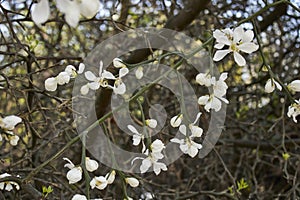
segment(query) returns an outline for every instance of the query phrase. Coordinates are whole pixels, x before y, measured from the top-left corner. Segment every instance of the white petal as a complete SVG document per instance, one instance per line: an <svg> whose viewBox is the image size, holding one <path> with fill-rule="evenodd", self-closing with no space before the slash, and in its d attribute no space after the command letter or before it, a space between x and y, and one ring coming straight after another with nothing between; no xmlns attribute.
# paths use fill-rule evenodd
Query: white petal
<svg viewBox="0 0 300 200"><path fill-rule="evenodd" d="M129 184L131 187L137 187L139 185L139 181L135 178L133 177L128 177L130 178L125 178L125 182Z"/></svg>
<svg viewBox="0 0 300 200"><path fill-rule="evenodd" d="M119 74L119 78L124 77L127 73L128 75L129 69L128 68L124 67L120 69Z"/></svg>
<svg viewBox="0 0 300 200"><path fill-rule="evenodd" d="M105 70L104 70L101 76L102 77L106 79L108 79L113 80L117 78L110 72Z"/></svg>
<svg viewBox="0 0 300 200"><path fill-rule="evenodd" d="M244 34L244 28L243 30L242 26L238 26L240 27L235 28L233 32L233 39L235 43L236 41L236 43L240 41L242 38Z"/></svg>
<svg viewBox="0 0 300 200"><path fill-rule="evenodd" d="M12 146L16 146L19 140L19 137L16 135L12 135L14 136L10 136L9 141L10 139L10 143Z"/></svg>
<svg viewBox="0 0 300 200"><path fill-rule="evenodd" d="M76 68L72 65L67 65L65 69L65 73L66 72L70 75L68 76L73 76L74 72L76 72Z"/></svg>
<svg viewBox="0 0 300 200"><path fill-rule="evenodd" d="M68 171L67 176L68 181L69 179L69 184L73 184L79 182L82 178L82 171L81 167L74 167L74 168Z"/></svg>
<svg viewBox="0 0 300 200"><path fill-rule="evenodd" d="M46 78L45 85L45 89L48 91L55 91L57 88L57 82L56 78L52 77L47 79Z"/></svg>
<svg viewBox="0 0 300 200"><path fill-rule="evenodd" d="M80 6L80 11L83 16L87 18L91 18L94 17L99 10L100 6L100 1L98 0L82 0Z"/></svg>
<svg viewBox="0 0 300 200"><path fill-rule="evenodd" d="M86 73L84 74L86 79L90 81L94 81L98 78L90 71L86 71L88 72L84 72Z"/></svg>
<svg viewBox="0 0 300 200"><path fill-rule="evenodd" d="M124 62L122 60L118 58L114 58L113 61L113 63L114 67L118 68L122 68L127 66L126 65L122 63Z"/></svg>
<svg viewBox="0 0 300 200"><path fill-rule="evenodd" d="M47 21L49 17L50 13L50 9L48 0L40 0L40 2L34 5L34 6L31 13L33 21L38 25L43 23Z"/></svg>
<svg viewBox="0 0 300 200"><path fill-rule="evenodd" d="M78 194L77 194L73 196L71 200L87 200L86 196Z"/></svg>
<svg viewBox="0 0 300 200"><path fill-rule="evenodd" d="M134 126L130 125L127 126L127 127L132 133L136 134L140 134Z"/></svg>
<svg viewBox="0 0 300 200"><path fill-rule="evenodd" d="M85 68L85 67L84 63L80 63L79 66L79 68L77 72L78 74L82 74Z"/></svg>
<svg viewBox="0 0 300 200"><path fill-rule="evenodd" d="M156 139L151 145L151 151L154 153L161 152L165 147L164 143L160 140L158 139Z"/></svg>
<svg viewBox="0 0 300 200"><path fill-rule="evenodd" d="M100 86L100 84L97 80L96 82L92 82L88 84L89 88L93 90L98 90Z"/></svg>
<svg viewBox="0 0 300 200"><path fill-rule="evenodd" d="M157 121L154 119L149 119L147 120L146 121L146 125L149 126L149 127L154 129L154 127L155 129L157 125Z"/></svg>
<svg viewBox="0 0 300 200"><path fill-rule="evenodd" d="M101 176L97 177L95 177L91 180L90 185L93 190L95 187L100 190L101 190L105 189L108 183L108 182L105 177Z"/></svg>
<svg viewBox="0 0 300 200"><path fill-rule="evenodd" d="M142 138L140 134L137 134L133 135L133 139L132 137L133 141L133 145L136 146L140 144Z"/></svg>
<svg viewBox="0 0 300 200"><path fill-rule="evenodd" d="M2 120L3 125L4 123L4 127L3 127L4 129L13 130L18 123L22 122L22 119L20 117L13 115L9 115L11 116L4 117Z"/></svg>
<svg viewBox="0 0 300 200"><path fill-rule="evenodd" d="M226 72L224 72L220 75L219 80L224 81L227 79L228 75L228 73Z"/></svg>
<svg viewBox="0 0 300 200"><path fill-rule="evenodd" d="M157 175L162 171L160 170L166 171L167 169L166 165L165 164L160 162L156 162L155 164L154 162L153 169L155 174Z"/></svg>
<svg viewBox="0 0 300 200"><path fill-rule="evenodd" d="M202 113L200 112L199 112L196 117L194 122L192 123L193 125L196 124L200 117Z"/></svg>
<svg viewBox="0 0 300 200"><path fill-rule="evenodd" d="M194 158L198 153L198 148L194 146L190 146L190 147L187 152L190 157Z"/></svg>
<svg viewBox="0 0 300 200"><path fill-rule="evenodd" d="M247 30L242 36L242 41L243 43L247 42L251 42L253 40L254 36L254 32L251 30Z"/></svg>
<svg viewBox="0 0 300 200"><path fill-rule="evenodd" d="M174 138L173 137L170 141L174 143L183 144L184 142L184 140L182 139Z"/></svg>
<svg viewBox="0 0 300 200"><path fill-rule="evenodd" d="M69 83L70 79L70 76L67 72L63 71L64 72L60 72L56 78L57 79L57 83L60 85L63 85Z"/></svg>
<svg viewBox="0 0 300 200"><path fill-rule="evenodd" d="M87 156L85 162L87 171L92 172L98 169L99 165L97 161L93 160L88 157Z"/></svg>
<svg viewBox="0 0 300 200"><path fill-rule="evenodd" d="M187 133L187 129L185 125L180 125L179 130L183 135L186 135Z"/></svg>
<svg viewBox="0 0 300 200"><path fill-rule="evenodd" d="M222 49L224 46L224 44L220 43L218 43L214 45L214 48L218 49Z"/></svg>
<svg viewBox="0 0 300 200"><path fill-rule="evenodd" d="M256 52L254 51L258 50L259 46L253 43L249 43L251 42L247 43L243 43L240 45L238 45L238 48L239 50L249 54L249 53Z"/></svg>
<svg viewBox="0 0 300 200"><path fill-rule="evenodd" d="M282 87L277 81L273 80L276 87L280 92L282 89Z"/></svg>
<svg viewBox="0 0 300 200"><path fill-rule="evenodd" d="M142 165L141 163L140 169L141 173L145 173L147 170L148 172L148 170L151 166L152 165L150 160L149 159L145 159L142 161Z"/></svg>
<svg viewBox="0 0 300 200"><path fill-rule="evenodd" d="M242 57L238 52L234 51L234 59L236 63L240 66L245 66L246 64L246 62L244 58L243 59L243 55Z"/></svg>
<svg viewBox="0 0 300 200"><path fill-rule="evenodd" d="M221 108L222 103L221 102L218 98L214 97L213 96L211 103L211 108L215 110L217 113Z"/></svg>
<svg viewBox="0 0 300 200"><path fill-rule="evenodd" d="M71 160L65 157L62 159L68 162L68 163L63 166L66 167L70 169L73 169L75 166Z"/></svg>
<svg viewBox="0 0 300 200"><path fill-rule="evenodd" d="M217 50L213 58L214 61L219 61L223 59L227 54L231 52L230 50Z"/></svg>
<svg viewBox="0 0 300 200"><path fill-rule="evenodd" d="M12 186L9 181L7 184L6 182L5 190L10 191L14 188Z"/></svg>
<svg viewBox="0 0 300 200"><path fill-rule="evenodd" d="M207 104L209 100L209 96L207 95L203 96L200 96L198 99L198 104L201 105L206 105Z"/></svg>
<svg viewBox="0 0 300 200"><path fill-rule="evenodd" d="M197 126L193 125L190 127L190 129L192 133L192 137L201 137L202 133L203 133L203 129Z"/></svg>
<svg viewBox="0 0 300 200"><path fill-rule="evenodd" d="M112 170L110 173L106 174L105 178L107 179L108 184L112 184L114 182L116 173L115 170Z"/></svg>
<svg viewBox="0 0 300 200"><path fill-rule="evenodd" d="M119 84L118 86L114 87L113 91L114 91L115 94L120 94L121 95L125 93L126 91L126 85L123 83Z"/></svg>
<svg viewBox="0 0 300 200"><path fill-rule="evenodd" d="M275 86L272 81L271 79L268 79L265 85L265 92L267 93L271 93L275 90Z"/></svg>
<svg viewBox="0 0 300 200"><path fill-rule="evenodd" d="M288 86L292 91L296 92L300 92L300 80L295 80L291 82Z"/></svg>
<svg viewBox="0 0 300 200"><path fill-rule="evenodd" d="M137 79L141 79L143 76L143 67L138 67L136 71L135 70L135 75Z"/></svg>
<svg viewBox="0 0 300 200"><path fill-rule="evenodd" d="M56 3L57 1L56 5L59 10L65 14L65 19L68 24L72 27L75 28L78 24L80 16L80 7L77 1L65 0L57 0Z"/></svg>
<svg viewBox="0 0 300 200"><path fill-rule="evenodd" d="M171 126L175 128L180 126L180 125L182 121L183 115L180 114L180 115L175 116L171 118L170 122Z"/></svg>
<svg viewBox="0 0 300 200"><path fill-rule="evenodd" d="M89 84L86 84L82 86L80 90L81 94L84 95L88 94L89 90Z"/></svg>

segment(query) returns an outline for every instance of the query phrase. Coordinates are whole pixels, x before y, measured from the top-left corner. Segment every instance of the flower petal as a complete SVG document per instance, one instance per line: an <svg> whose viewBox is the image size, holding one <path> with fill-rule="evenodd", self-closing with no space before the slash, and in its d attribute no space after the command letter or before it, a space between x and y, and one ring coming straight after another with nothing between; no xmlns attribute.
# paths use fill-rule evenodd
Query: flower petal
<svg viewBox="0 0 300 200"><path fill-rule="evenodd" d="M229 50L217 50L213 58L214 61L219 61L223 59L227 54L231 52L231 50L227 49Z"/></svg>
<svg viewBox="0 0 300 200"><path fill-rule="evenodd" d="M46 78L45 85L45 89L48 91L56 91L57 87L57 82L56 78L52 77L47 79Z"/></svg>
<svg viewBox="0 0 300 200"><path fill-rule="evenodd" d="M259 46L253 43L247 42L249 43L243 43L240 45L238 45L238 48L239 50L249 54L249 53L256 52L254 51L258 50Z"/></svg>
<svg viewBox="0 0 300 200"><path fill-rule="evenodd" d="M98 78L90 71L86 71L88 72L84 72L86 73L84 74L86 79L90 81L94 81Z"/></svg>
<svg viewBox="0 0 300 200"><path fill-rule="evenodd" d="M99 10L100 6L100 1L98 0L82 0L80 6L80 11L83 16L87 18L91 18L94 17Z"/></svg>
<svg viewBox="0 0 300 200"><path fill-rule="evenodd" d="M245 66L246 64L246 62L244 58L242 58L244 57L240 55L242 54L237 53L239 52L234 51L234 59L236 63L240 66Z"/></svg>
<svg viewBox="0 0 300 200"><path fill-rule="evenodd" d="M40 2L34 5L34 6L31 13L32 17L32 20L38 25L43 23L47 21L49 17L50 13L50 9L49 2L48 0L40 0Z"/></svg>

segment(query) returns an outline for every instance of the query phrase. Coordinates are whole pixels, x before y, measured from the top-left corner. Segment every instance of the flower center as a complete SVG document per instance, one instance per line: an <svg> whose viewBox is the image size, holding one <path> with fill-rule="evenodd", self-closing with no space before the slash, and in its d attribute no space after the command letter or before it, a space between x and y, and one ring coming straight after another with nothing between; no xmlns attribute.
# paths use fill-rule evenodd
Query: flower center
<svg viewBox="0 0 300 200"><path fill-rule="evenodd" d="M231 43L230 49L233 51L238 51L240 49L238 49L236 44L234 42L232 45Z"/></svg>

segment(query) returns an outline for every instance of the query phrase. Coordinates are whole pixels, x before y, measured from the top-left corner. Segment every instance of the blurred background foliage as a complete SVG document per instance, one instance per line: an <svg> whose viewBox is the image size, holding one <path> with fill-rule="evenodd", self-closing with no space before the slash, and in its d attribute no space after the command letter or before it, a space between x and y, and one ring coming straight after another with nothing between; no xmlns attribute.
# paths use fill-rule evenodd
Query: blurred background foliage
<svg viewBox="0 0 300 200"><path fill-rule="evenodd" d="M51 15L48 21L41 26L36 25L31 21L30 9L34 1L14 0L7 1L1 0L0 15L0 115L5 116L13 114L22 117L24 123L15 130L21 139L18 146L14 147L3 141L1 142L0 163L0 173L6 172L23 177L64 147L66 143L77 135L72 116L72 82L65 86L60 86L56 92L46 92L44 88L44 80L51 76L55 76L70 63L77 67L94 47L102 41L120 32L139 27L165 27L175 16L184 11L188 14L191 4L204 7L189 24L180 30L200 43L206 41L212 34L213 30L231 27L257 12L262 11L250 20L241 25L246 28L256 27L261 41L261 52L264 56L264 61L258 52L246 57L247 65L241 68L235 64L231 56L226 57L223 61L217 63L219 70L229 72L227 99L231 102L227 107L227 115L224 130L214 151L203 159L194 159L184 156L168 167L168 171L156 176L151 173L143 174L141 187L127 190L129 195L135 199L146 199L144 194L149 191L157 199L296 199L300 197L300 150L300 126L286 116L287 108L290 103L284 90L269 94L264 93L264 85L269 76L264 70L264 65L268 65L284 84L300 77L299 73L300 53L300 13L293 7L286 3L282 3L269 9L264 8L276 0L222 0L204 1L158 0L125 0L117 1L101 0L101 9L93 19L82 19L76 29L69 27L51 0ZM53 190L43 199L70 199L76 193L84 193L85 181L70 186L65 178L67 169L63 169L64 163L60 157L49 164L32 177L30 181L31 186L41 193L50 185ZM171 92L158 86L143 94L144 101L164 105L170 117L180 113L180 107ZM122 188L118 181L103 191L93 190L91 197L101 197L105 199L122 199ZM120 145L127 149L131 149L131 138L123 136L111 117L106 122L112 129ZM0 192L0 199L34 199L32 193L22 190L18 192ZM76 163L80 163L81 143L77 142L68 149L63 155ZM197 73L193 67L178 69L191 82ZM141 114L137 105L133 103L131 107L133 116L138 122ZM169 137L173 130L167 124L161 134ZM209 114L205 113L199 125L206 128ZM110 170L102 165L95 174L105 174ZM175 56L164 60L164 64L171 64L179 58ZM300 1L290 0L296 7L300 6ZM207 47L207 51L213 53L212 44Z"/></svg>

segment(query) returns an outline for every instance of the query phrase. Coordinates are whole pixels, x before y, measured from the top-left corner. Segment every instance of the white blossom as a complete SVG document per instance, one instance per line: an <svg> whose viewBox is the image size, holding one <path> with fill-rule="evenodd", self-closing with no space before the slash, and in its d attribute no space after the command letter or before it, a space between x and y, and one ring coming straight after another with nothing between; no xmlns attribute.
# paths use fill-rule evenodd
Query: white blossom
<svg viewBox="0 0 300 200"><path fill-rule="evenodd" d="M121 95L125 93L126 91L126 86L122 80L122 76L123 77L127 75L129 71L128 68L124 67L119 70L119 74L118 78L116 78L115 82L113 87L111 87L113 90L115 94L119 94Z"/></svg>
<svg viewBox="0 0 300 200"><path fill-rule="evenodd" d="M132 162L132 164L135 160L140 159L142 159L142 163L140 167L141 174L146 172L152 167L155 174L158 175L161 171L161 170L165 171L167 170L167 166L162 162L157 161L164 158L164 156L161 152L165 147L165 145L161 141L157 139L150 145L150 149L147 149L143 154L147 156L145 158L139 157L133 159Z"/></svg>
<svg viewBox="0 0 300 200"><path fill-rule="evenodd" d="M85 195L75 194L72 198L71 200L87 200L86 196Z"/></svg>
<svg viewBox="0 0 300 200"><path fill-rule="evenodd" d="M160 153L165 147L164 143L160 140L158 139L156 139L150 146L151 152L154 153Z"/></svg>
<svg viewBox="0 0 300 200"><path fill-rule="evenodd" d="M16 146L17 145L19 140L19 136L15 135L9 135L7 136L9 141L12 146Z"/></svg>
<svg viewBox="0 0 300 200"><path fill-rule="evenodd" d="M4 131L5 135L4 138L8 141L9 141L12 146L16 146L17 145L19 140L19 136L15 135L13 132L13 131L15 128L15 126L21 122L22 122L22 119L19 117L14 115L10 115L3 118L0 117L0 128ZM1 142L3 138L2 137L0 133L0 140Z"/></svg>
<svg viewBox="0 0 300 200"><path fill-rule="evenodd" d="M217 50L213 58L214 61L219 61L223 59L226 55L232 52L233 52L235 62L240 66L242 66L246 65L246 61L240 53L240 52L244 52L249 54L255 51L259 48L259 46L252 42L254 35L253 31L251 30L244 31L244 29L240 26L233 30L229 29L221 30L216 30L213 32L213 36L216 40L216 44L214 47L220 50ZM225 46L229 46L229 48L224 50L221 49Z"/></svg>
<svg viewBox="0 0 300 200"><path fill-rule="evenodd" d="M61 72L58 74L56 78L57 84L62 85L69 83L70 79L70 75L66 72L65 71Z"/></svg>
<svg viewBox="0 0 300 200"><path fill-rule="evenodd" d="M100 177L95 177L91 180L90 185L93 190L95 187L100 190L101 190L105 189L108 184L108 182L106 178L102 176L98 176Z"/></svg>
<svg viewBox="0 0 300 200"><path fill-rule="evenodd" d="M154 119L149 119L145 120L146 125L149 127L154 129L154 127L155 129L157 125L157 121Z"/></svg>
<svg viewBox="0 0 300 200"><path fill-rule="evenodd" d="M0 182L0 189L3 190L11 191L14 187L18 190L20 189L19 183L18 185L16 182L12 181L6 181L4 182ZM3 178L12 176L10 174L6 173L0 175L0 179Z"/></svg>
<svg viewBox="0 0 300 200"><path fill-rule="evenodd" d="M68 162L68 163L63 166L66 167L70 169L67 173L67 179L69 180L69 184L73 184L79 182L82 178L82 168L80 166L76 167L68 158L63 158L64 160Z"/></svg>
<svg viewBox="0 0 300 200"><path fill-rule="evenodd" d="M125 68L126 66L120 58L114 58L113 61L113 66L117 68Z"/></svg>
<svg viewBox="0 0 300 200"><path fill-rule="evenodd" d="M49 17L50 13L50 9L49 2L48 0L40 0L38 3L34 4L32 9L31 12L32 19L35 23L39 25L47 21Z"/></svg>
<svg viewBox="0 0 300 200"><path fill-rule="evenodd" d="M177 115L171 118L170 122L171 126L175 128L180 126L181 122L182 124L183 115L181 114L179 115Z"/></svg>
<svg viewBox="0 0 300 200"><path fill-rule="evenodd" d="M22 119L20 117L13 115L8 116L3 118L0 117L0 127L5 131L12 131L15 127L15 126L21 122L22 122Z"/></svg>
<svg viewBox="0 0 300 200"><path fill-rule="evenodd" d="M138 67L135 72L135 75L137 79L141 79L142 78L144 74L143 73L143 67Z"/></svg>
<svg viewBox="0 0 300 200"><path fill-rule="evenodd" d="M200 73L196 76L196 82L201 85L205 85L206 87L210 87L212 84L212 79L210 74Z"/></svg>
<svg viewBox="0 0 300 200"><path fill-rule="evenodd" d="M45 89L48 91L56 91L58 82L57 83L57 79L54 77L50 77L49 79L48 77L45 81Z"/></svg>
<svg viewBox="0 0 300 200"><path fill-rule="evenodd" d="M298 115L300 115L300 99L298 100L296 100L295 103L293 103L289 106L287 115L289 116L287 117L293 117L293 121L296 123L298 122L296 118L297 118Z"/></svg>
<svg viewBox="0 0 300 200"><path fill-rule="evenodd" d="M199 97L198 102L199 105L205 105L204 107L207 112L210 112L211 109L214 109L217 113L221 108L222 103L221 101L225 102L227 104L229 103L227 99L223 97L226 95L226 94L228 87L225 81L227 78L227 73L222 73L220 76L218 81L215 80L215 77L212 77L212 84L213 90L212 94Z"/></svg>
<svg viewBox="0 0 300 200"><path fill-rule="evenodd" d="M270 79L268 79L265 86L265 92L268 93L272 93L275 89L275 87L279 90L281 91L282 90L282 86L276 81L272 78Z"/></svg>
<svg viewBox="0 0 300 200"><path fill-rule="evenodd" d="M105 178L107 179L107 183L110 184L112 184L114 182L116 173L115 170L110 171L112 172L106 174Z"/></svg>
<svg viewBox="0 0 300 200"><path fill-rule="evenodd" d="M291 91L296 92L300 92L300 80L296 80L292 81L289 85L288 83L288 87Z"/></svg>
<svg viewBox="0 0 300 200"><path fill-rule="evenodd" d="M127 127L133 134L133 145L135 146L139 145L142 140L143 143L144 138L143 134L139 133L135 127L131 125L128 125ZM143 144L144 146L144 143Z"/></svg>
<svg viewBox="0 0 300 200"><path fill-rule="evenodd" d="M184 124L179 127L179 131L186 137L183 139L174 138L169 141L180 144L179 148L184 154L188 154L189 156L194 157L198 154L198 150L202 148L202 145L197 143L192 140L197 137L201 137L202 133L203 133L203 129L198 126L196 126L196 124L199 119L201 115L201 113L198 113L194 122L190 124L189 124L188 128L189 128L191 133L192 134L188 135L187 128Z"/></svg>
<svg viewBox="0 0 300 200"><path fill-rule="evenodd" d="M93 160L88 157L87 156L85 162L87 171L92 172L98 169L99 164L98 163L96 160Z"/></svg>
<svg viewBox="0 0 300 200"><path fill-rule="evenodd" d="M135 178L133 177L127 177L129 178L125 178L125 182L129 184L131 187L137 187L139 185L139 181Z"/></svg>
<svg viewBox="0 0 300 200"><path fill-rule="evenodd" d="M99 0L57 0L57 7L61 12L65 14L65 19L66 21L70 26L75 28L78 24L80 18L80 14L87 18L91 18L95 16L98 11L100 7L100 3Z"/></svg>
<svg viewBox="0 0 300 200"><path fill-rule="evenodd" d="M85 72L85 77L88 81L92 81L82 86L80 90L82 95L86 95L89 91L89 89L96 90L100 88L100 86L103 87L107 87L108 85L108 83L106 79L116 79L112 73L103 69L103 63L104 62L100 61L99 66L99 71L98 76L94 75L94 73L90 71Z"/></svg>

